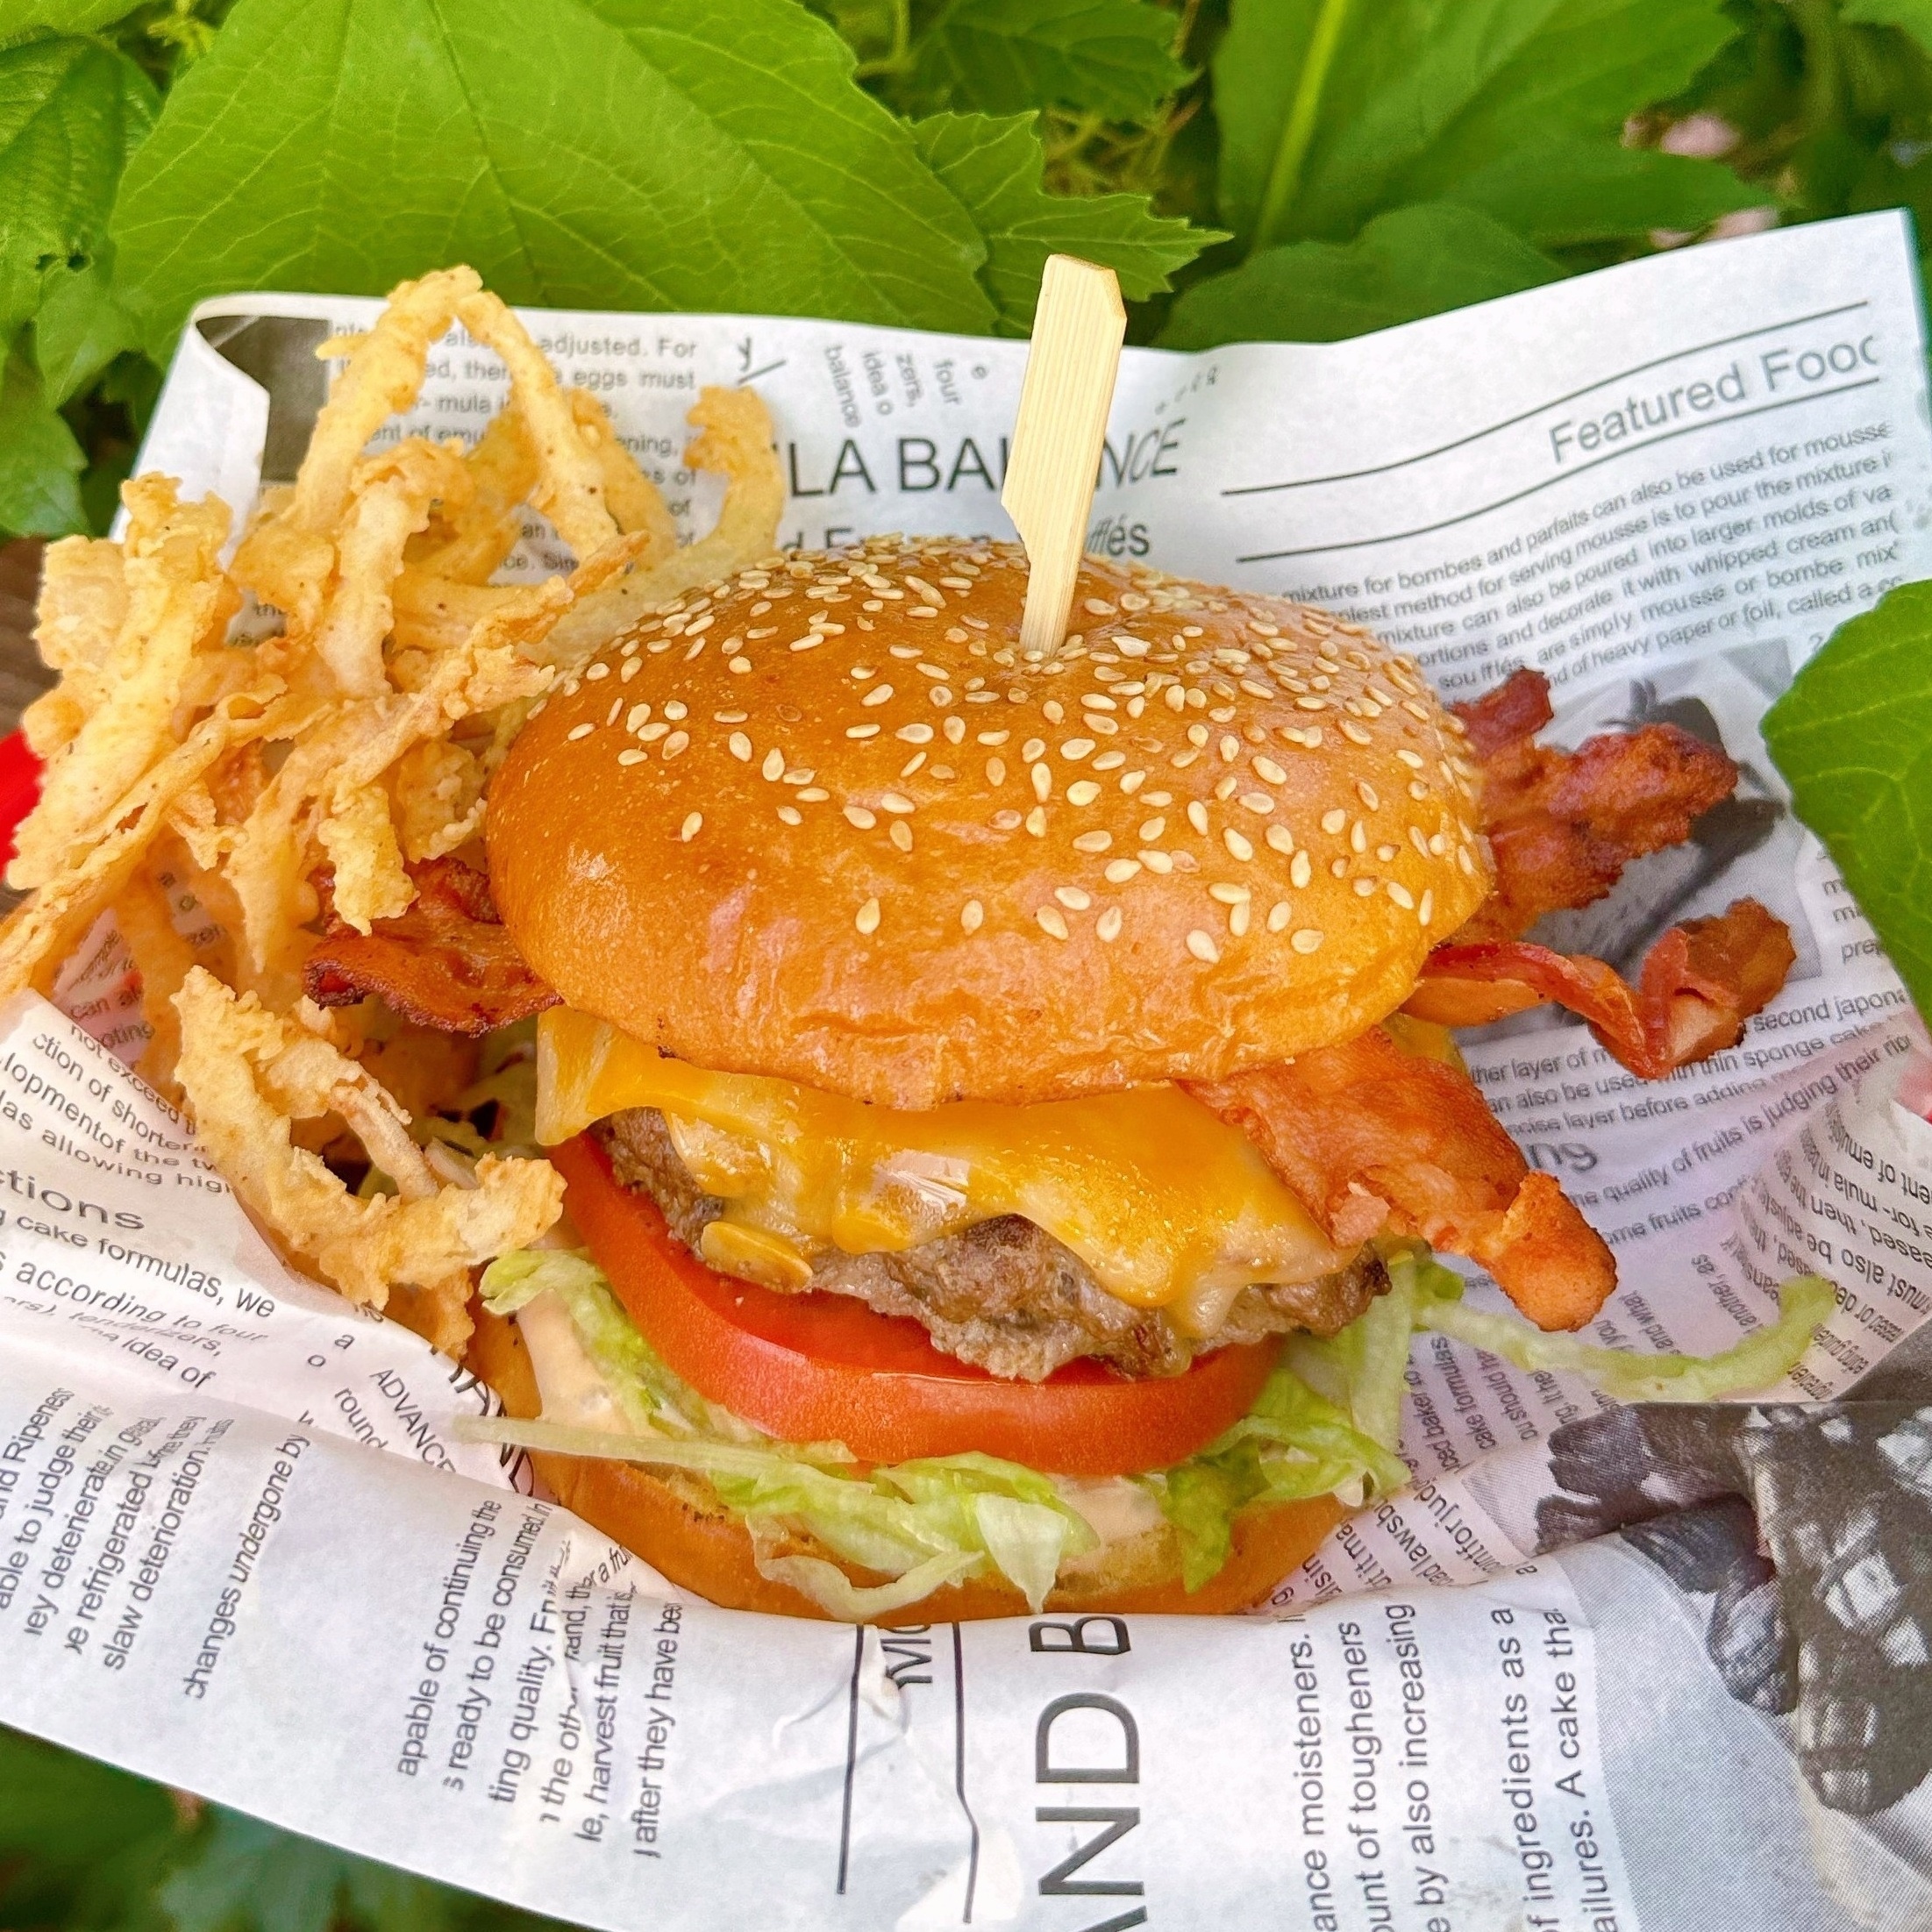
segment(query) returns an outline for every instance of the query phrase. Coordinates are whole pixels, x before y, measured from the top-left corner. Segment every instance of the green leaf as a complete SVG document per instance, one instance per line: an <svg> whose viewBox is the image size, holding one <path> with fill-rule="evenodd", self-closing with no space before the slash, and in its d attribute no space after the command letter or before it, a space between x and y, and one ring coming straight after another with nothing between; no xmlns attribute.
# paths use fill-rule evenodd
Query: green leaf
<svg viewBox="0 0 1932 1932"><path fill-rule="evenodd" d="M270 287L374 294L434 267L467 260L509 301L572 306L819 314L941 329L986 331L993 309L974 276L984 251L963 210L920 160L907 130L851 82L852 53L828 24L787 0L239 0L210 52L177 82L153 135L130 166L113 223L122 279L159 349L196 300L220 291Z"/></svg>
<svg viewBox="0 0 1932 1932"><path fill-rule="evenodd" d="M1055 104L1127 122L1145 117L1189 78L1173 53L1179 23L1176 14L1139 0L951 0L920 36L909 103L922 111L944 108L1005 115Z"/></svg>
<svg viewBox="0 0 1932 1932"><path fill-rule="evenodd" d="M25 1856L43 1864L62 1867L86 1866L153 1832L175 1829L175 1807L164 1789L131 1774L11 1730L0 1729L0 1861Z"/></svg>
<svg viewBox="0 0 1932 1932"><path fill-rule="evenodd" d="M0 0L0 42L30 32L46 32L78 35L93 32L120 19L134 11L141 0Z"/></svg>
<svg viewBox="0 0 1932 1932"><path fill-rule="evenodd" d="M1122 194L1086 196L1052 196L1041 188L1043 154L1030 115L996 119L982 116L941 115L912 125L911 132L928 165L969 212L987 249L981 277L998 310L998 332L1016 337L1030 334L1044 260L1052 252L1067 253L1114 267L1126 298L1140 301L1169 287L1168 278L1223 235L1177 219L1155 217L1146 196Z"/></svg>
<svg viewBox="0 0 1932 1932"><path fill-rule="evenodd" d="M1847 23L1896 26L1906 32L1927 52L1932 54L1932 0L1843 0L1839 17Z"/></svg>
<svg viewBox="0 0 1932 1932"><path fill-rule="evenodd" d="M431 1880L415 1878L218 1807L196 1857L175 1872L160 1889L160 1902L177 1932L329 1932L346 1905L371 1932L440 1932L448 1921L453 1895Z"/></svg>
<svg viewBox="0 0 1932 1932"><path fill-rule="evenodd" d="M111 248L103 243L101 254L77 272L64 270L49 277L33 326L34 354L50 401L58 408L92 381L118 354L139 348L141 338L138 321L119 301L111 275Z"/></svg>
<svg viewBox="0 0 1932 1932"><path fill-rule="evenodd" d="M49 403L39 373L17 340L0 371L0 531L16 535L58 536L88 528L76 480L87 460L70 431Z"/></svg>
<svg viewBox="0 0 1932 1932"><path fill-rule="evenodd" d="M1158 340L1165 348L1194 349L1251 339L1331 342L1560 279L1559 267L1486 214L1448 203L1425 203L1377 217L1352 243L1303 241L1263 250L1230 272L1195 283L1180 296Z"/></svg>
<svg viewBox="0 0 1932 1932"><path fill-rule="evenodd" d="M1654 230L1697 232L1729 212L1772 204L1777 197L1765 188L1747 183L1721 163L1643 149L1574 141L1526 147L1468 175L1445 193L1445 198L1481 210L1541 246L1556 247L1643 234Z"/></svg>
<svg viewBox="0 0 1932 1932"><path fill-rule="evenodd" d="M1872 610L1845 624L1803 668L1763 721L1764 743L1791 788L1797 816L1821 838L1922 1013L1932 1014L1932 583L1896 588Z"/></svg>
<svg viewBox="0 0 1932 1932"><path fill-rule="evenodd" d="M7 337L34 312L49 274L85 266L100 242L126 155L146 132L155 111L153 89L132 62L96 41L65 37L0 49L0 338Z"/></svg>
<svg viewBox="0 0 1932 1932"><path fill-rule="evenodd" d="M1592 139L1615 146L1629 114L1682 88L1738 31L1718 0L1388 0L1355 11L1348 0L1236 0L1230 30L1216 57L1216 112L1222 132L1222 211L1241 232L1263 243L1301 237L1345 239L1379 210L1449 195L1459 183L1533 145Z"/></svg>

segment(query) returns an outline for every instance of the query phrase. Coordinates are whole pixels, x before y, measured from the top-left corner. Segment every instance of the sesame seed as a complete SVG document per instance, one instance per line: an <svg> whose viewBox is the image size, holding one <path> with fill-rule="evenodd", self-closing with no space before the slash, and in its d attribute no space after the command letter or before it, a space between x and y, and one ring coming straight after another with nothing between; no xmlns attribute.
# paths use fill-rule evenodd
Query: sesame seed
<svg viewBox="0 0 1932 1932"><path fill-rule="evenodd" d="M843 808L844 816L856 829L866 830L874 829L877 823L876 814L863 806L849 804Z"/></svg>
<svg viewBox="0 0 1932 1932"><path fill-rule="evenodd" d="M932 725L922 723L915 723L899 728L894 735L902 741L916 745L929 744L935 736Z"/></svg>
<svg viewBox="0 0 1932 1932"><path fill-rule="evenodd" d="M1398 881L1392 880L1386 882L1386 889L1389 897L1398 905L1405 909L1415 910L1415 902L1412 894Z"/></svg>
<svg viewBox="0 0 1932 1932"><path fill-rule="evenodd" d="M664 716L674 723L682 721L688 714L688 708L682 701L673 700L666 703L664 709Z"/></svg>
<svg viewBox="0 0 1932 1932"><path fill-rule="evenodd" d="M1124 763L1124 753L1110 750L1101 753L1094 759L1092 769L1097 772L1105 772L1116 769Z"/></svg>
<svg viewBox="0 0 1932 1932"><path fill-rule="evenodd" d="M956 717L950 717L943 721L942 728L948 742L957 745L963 743L966 732L965 720Z"/></svg>
<svg viewBox="0 0 1932 1932"><path fill-rule="evenodd" d="M1219 949L1211 935L1202 929L1193 929L1186 935L1186 949L1194 958L1204 963L1212 964L1217 963L1220 958Z"/></svg>
<svg viewBox="0 0 1932 1932"><path fill-rule="evenodd" d="M1424 760L1419 754L1407 748L1400 748L1395 753L1397 759L1413 770L1422 770L1424 766Z"/></svg>
<svg viewBox="0 0 1932 1932"><path fill-rule="evenodd" d="M661 721L640 726L635 732L641 743L649 744L665 737L670 730L669 726Z"/></svg>
<svg viewBox="0 0 1932 1932"><path fill-rule="evenodd" d="M973 899L966 902L961 909L959 922L963 930L968 933L975 932L982 923L984 916L983 906L980 901Z"/></svg>
<svg viewBox="0 0 1932 1932"><path fill-rule="evenodd" d="M1123 794L1131 796L1140 789L1147 774L1143 770L1132 770L1123 774L1119 781L1120 788Z"/></svg>
<svg viewBox="0 0 1932 1932"><path fill-rule="evenodd" d="M1223 835L1223 844L1230 854L1238 860L1245 862L1252 859L1254 853L1253 843L1231 827L1224 830Z"/></svg>
<svg viewBox="0 0 1932 1932"><path fill-rule="evenodd" d="M1059 748L1061 756L1070 761L1078 761L1086 758L1096 748L1094 739L1079 738L1065 741Z"/></svg>
<svg viewBox="0 0 1932 1932"><path fill-rule="evenodd" d="M1347 813L1340 809L1332 809L1323 814L1320 822L1322 831L1332 836L1343 833L1348 821Z"/></svg>
<svg viewBox="0 0 1932 1932"><path fill-rule="evenodd" d="M902 779L909 778L922 767L925 762L928 755L923 750L917 752L902 766L899 774Z"/></svg>
<svg viewBox="0 0 1932 1932"><path fill-rule="evenodd" d="M1230 907L1228 916L1228 925L1230 935L1237 937L1244 937L1249 930L1251 916L1251 907L1244 902Z"/></svg>
<svg viewBox="0 0 1932 1932"><path fill-rule="evenodd" d="M690 741L688 733L680 731L673 733L664 741L661 756L667 760L681 755L683 751L688 748Z"/></svg>
<svg viewBox="0 0 1932 1932"><path fill-rule="evenodd" d="M1294 702L1297 709L1307 711L1322 711L1329 708L1329 702L1326 698L1308 695L1296 696Z"/></svg>
<svg viewBox="0 0 1932 1932"><path fill-rule="evenodd" d="M1021 758L1029 764L1043 757L1046 747L1044 739L1033 738L1027 740L1022 747Z"/></svg>
<svg viewBox="0 0 1932 1932"><path fill-rule="evenodd" d="M1046 906L1037 909L1035 914L1036 920L1041 928L1052 937L1063 941L1069 937L1069 930L1064 916L1054 907Z"/></svg>
<svg viewBox="0 0 1932 1932"><path fill-rule="evenodd" d="M1138 829L1138 837L1141 842L1148 844L1155 843L1163 837L1166 830L1166 820L1164 816L1155 816L1144 821Z"/></svg>
<svg viewBox="0 0 1932 1932"><path fill-rule="evenodd" d="M1089 909L1092 903L1091 896L1081 888L1064 886L1056 888L1054 896L1070 910L1083 911Z"/></svg>
<svg viewBox="0 0 1932 1932"><path fill-rule="evenodd" d="M1028 832L1037 838L1044 836L1046 826L1046 818L1044 807L1037 806L1027 814L1023 823Z"/></svg>
<svg viewBox="0 0 1932 1932"><path fill-rule="evenodd" d="M742 731L734 731L728 741L728 747L732 756L742 762L748 762L752 757L752 748L749 737Z"/></svg>
<svg viewBox="0 0 1932 1932"><path fill-rule="evenodd" d="M902 852L910 852L913 848L913 837L910 827L902 820L895 820L888 829L888 837L895 846Z"/></svg>
<svg viewBox="0 0 1932 1932"><path fill-rule="evenodd" d="M1173 869L1173 860L1172 855L1157 849L1142 849L1137 855L1139 860L1149 871L1162 875L1169 874Z"/></svg>
<svg viewBox="0 0 1932 1932"><path fill-rule="evenodd" d="M1140 861L1123 858L1110 861L1105 868L1103 875L1109 883L1116 884L1123 883L1136 875L1142 868Z"/></svg>
<svg viewBox="0 0 1932 1932"><path fill-rule="evenodd" d="M614 725L619 714L623 708L623 700L619 697L613 700L604 719L605 727Z"/></svg>
<svg viewBox="0 0 1932 1932"><path fill-rule="evenodd" d="M881 796L880 802L882 809L890 813L903 815L911 813L916 808L913 801L896 792L888 792Z"/></svg>
<svg viewBox="0 0 1932 1932"><path fill-rule="evenodd" d="M620 681L628 681L643 668L641 659L634 657L628 657L624 663L620 674Z"/></svg>
<svg viewBox="0 0 1932 1932"><path fill-rule="evenodd" d="M1291 908L1287 901L1278 901L1272 907L1266 918L1266 930L1271 933L1278 933L1286 927L1291 916Z"/></svg>
<svg viewBox="0 0 1932 1932"><path fill-rule="evenodd" d="M1007 775L1007 768L1003 760L997 757L987 759L985 768L986 776L989 784L996 787L1003 783Z"/></svg>
<svg viewBox="0 0 1932 1932"><path fill-rule="evenodd" d="M1358 897L1365 898L1372 895L1375 890L1377 880L1369 877L1358 877L1353 882L1354 891Z"/></svg>
<svg viewBox="0 0 1932 1932"><path fill-rule="evenodd" d="M1002 745L1009 740L1011 733L1005 730L981 731L976 734L975 740L980 745L989 747Z"/></svg>
<svg viewBox="0 0 1932 1932"><path fill-rule="evenodd" d="M1050 767L1043 762L1032 765L1030 774L1030 782L1036 796L1043 803L1051 796L1052 779Z"/></svg>
<svg viewBox="0 0 1932 1932"><path fill-rule="evenodd" d="M1420 924L1426 928L1430 924L1433 913L1433 891L1425 888L1416 910Z"/></svg>
<svg viewBox="0 0 1932 1932"><path fill-rule="evenodd" d="M1258 816L1265 816L1272 813L1274 808L1274 800L1267 795L1252 791L1241 795L1240 802L1244 809Z"/></svg>
<svg viewBox="0 0 1932 1932"><path fill-rule="evenodd" d="M1371 811L1379 810L1380 802L1379 795L1372 785L1365 781L1358 781L1356 788L1360 800Z"/></svg>
<svg viewBox="0 0 1932 1932"><path fill-rule="evenodd" d="M648 760L648 752L641 749L631 748L618 752L617 761L620 766L627 766Z"/></svg>
<svg viewBox="0 0 1932 1932"><path fill-rule="evenodd" d="M1042 707L1043 714L1050 723L1057 724L1063 723L1065 715L1064 707L1056 700L1048 700Z"/></svg>
<svg viewBox="0 0 1932 1932"><path fill-rule="evenodd" d="M830 793L821 787L810 786L799 791L796 795L799 802L823 802L829 798Z"/></svg>
<svg viewBox="0 0 1932 1932"><path fill-rule="evenodd" d="M1209 831L1209 824L1207 809L1200 800L1189 802L1187 809L1187 816L1191 825L1196 833L1205 837Z"/></svg>
<svg viewBox="0 0 1932 1932"><path fill-rule="evenodd" d="M1233 774L1227 774L1215 785L1213 795L1218 802L1224 802L1235 794L1239 782L1237 776Z"/></svg>
<svg viewBox="0 0 1932 1932"><path fill-rule="evenodd" d="M1348 869L1348 860L1344 858L1337 858L1331 862L1330 867L1330 876L1338 879L1346 877Z"/></svg>
<svg viewBox="0 0 1932 1932"><path fill-rule="evenodd" d="M881 728L876 724L861 724L846 728L845 736L851 739L868 739L878 736Z"/></svg>
<svg viewBox="0 0 1932 1932"><path fill-rule="evenodd" d="M1101 788L1091 780L1080 780L1069 786L1066 795L1069 802L1080 808L1092 803L1099 797Z"/></svg>
<svg viewBox="0 0 1932 1932"><path fill-rule="evenodd" d="M681 839L685 842L691 841L701 829L703 822L702 813L693 811L684 818L681 830Z"/></svg>
<svg viewBox="0 0 1932 1932"><path fill-rule="evenodd" d="M1177 713L1184 709L1187 702L1187 695L1183 687L1177 683L1166 687L1163 701L1169 709Z"/></svg>
<svg viewBox="0 0 1932 1932"><path fill-rule="evenodd" d="M1112 835L1104 830L1095 830L1077 835L1072 842L1075 849L1087 853L1097 853L1109 850L1112 844Z"/></svg>
<svg viewBox="0 0 1932 1932"><path fill-rule="evenodd" d="M1323 942L1323 934L1318 930L1304 928L1296 930L1291 937L1290 944L1294 951L1305 955L1311 954L1319 949Z"/></svg>
<svg viewBox="0 0 1932 1932"><path fill-rule="evenodd" d="M866 707L875 707L888 702L894 695L894 688L889 683L877 687L865 694L860 702Z"/></svg>
<svg viewBox="0 0 1932 1932"><path fill-rule="evenodd" d="M1209 895L1220 903L1232 905L1248 902L1251 898L1251 892L1247 887L1231 882L1216 881L1208 886Z"/></svg>
<svg viewBox="0 0 1932 1932"><path fill-rule="evenodd" d="M1117 937L1123 927L1123 915L1119 907L1110 907L1101 913L1095 925L1096 935L1104 942L1110 943Z"/></svg>
<svg viewBox="0 0 1932 1932"><path fill-rule="evenodd" d="M1205 725L1197 723L1189 726L1187 734L1190 744L1198 749L1205 746L1210 735Z"/></svg>
<svg viewBox="0 0 1932 1932"><path fill-rule="evenodd" d="M880 906L879 899L873 896L863 903L855 916L855 927L863 935L869 936L877 930L880 922Z"/></svg>
<svg viewBox="0 0 1932 1932"><path fill-rule="evenodd" d="M815 648L826 640L823 635L815 631L790 641L788 647L792 652L803 652Z"/></svg>
<svg viewBox="0 0 1932 1932"><path fill-rule="evenodd" d="M1240 747L1239 740L1235 736L1224 734L1219 741L1218 749L1223 763L1232 763L1239 754Z"/></svg>
<svg viewBox="0 0 1932 1932"><path fill-rule="evenodd" d="M569 741L580 740L588 736L595 727L590 722L585 722L571 728L566 736Z"/></svg>
<svg viewBox="0 0 1932 1932"><path fill-rule="evenodd" d="M1349 836L1349 843L1351 850L1358 854L1366 852L1367 841L1365 828L1363 822L1358 818L1351 827Z"/></svg>
<svg viewBox="0 0 1932 1932"><path fill-rule="evenodd" d="M1304 851L1296 853L1291 862L1289 872L1290 881L1298 888L1304 888L1309 884L1312 874L1312 867L1308 854Z"/></svg>
<svg viewBox="0 0 1932 1932"><path fill-rule="evenodd" d="M1278 785L1286 782L1287 774L1283 767L1271 759L1264 756L1258 756L1251 760L1251 768L1266 783Z"/></svg>

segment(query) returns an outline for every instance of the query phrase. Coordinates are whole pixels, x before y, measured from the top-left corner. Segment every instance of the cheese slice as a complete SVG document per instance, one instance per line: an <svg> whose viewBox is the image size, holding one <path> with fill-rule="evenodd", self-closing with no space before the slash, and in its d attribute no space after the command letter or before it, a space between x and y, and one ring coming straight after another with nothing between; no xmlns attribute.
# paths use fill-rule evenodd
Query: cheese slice
<svg viewBox="0 0 1932 1932"><path fill-rule="evenodd" d="M618 1111L652 1107L663 1112L679 1151L702 1187L726 1201L725 1216L706 1230L703 1254L720 1269L779 1286L802 1286L816 1254L900 1251L1002 1215L1024 1216L1073 1250L1105 1289L1134 1306L1167 1308L1184 1334L1212 1335L1244 1287L1309 1280L1342 1266L1342 1256L1246 1137L1173 1085L1024 1107L964 1101L920 1112L885 1109L773 1078L711 1073L671 1058L601 1022L560 1007L539 1020L538 1136L551 1145Z"/></svg>

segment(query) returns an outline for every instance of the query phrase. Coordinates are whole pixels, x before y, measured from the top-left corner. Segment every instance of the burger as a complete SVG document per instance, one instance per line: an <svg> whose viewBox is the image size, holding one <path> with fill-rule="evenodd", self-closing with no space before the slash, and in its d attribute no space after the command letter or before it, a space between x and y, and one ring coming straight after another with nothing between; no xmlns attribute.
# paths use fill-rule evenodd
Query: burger
<svg viewBox="0 0 1932 1932"><path fill-rule="evenodd" d="M1027 564L1016 545L895 538L773 559L628 624L535 708L491 784L488 888L506 937L551 1003L538 1022L536 1133L567 1180L566 1236L493 1265L473 1353L558 1497L680 1585L730 1607L904 1622L1037 1611L1230 1610L1263 1600L1364 1497L1406 1480L1392 1426L1419 1284L1438 1277L1428 1245L1472 1257L1543 1328L1585 1324L1615 1286L1610 1254L1549 1176L1531 1172L1484 1104L1444 1027L1407 1013L1432 951L1477 917L1494 880L1470 737L1412 663L1353 624L1294 602L1087 560L1060 649L1030 658L1018 645Z"/></svg>

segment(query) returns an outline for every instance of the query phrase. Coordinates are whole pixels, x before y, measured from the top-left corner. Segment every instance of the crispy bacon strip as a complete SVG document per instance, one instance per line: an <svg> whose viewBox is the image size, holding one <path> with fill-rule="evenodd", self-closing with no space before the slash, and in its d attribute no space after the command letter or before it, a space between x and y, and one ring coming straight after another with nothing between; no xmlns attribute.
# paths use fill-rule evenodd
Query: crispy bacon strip
<svg viewBox="0 0 1932 1932"><path fill-rule="evenodd" d="M1615 1265L1605 1244L1549 1175L1531 1171L1469 1078L1454 1066L1404 1052L1379 1028L1351 1041L1303 1054L1292 1062L1188 1089L1222 1117L1244 1132L1316 1216L1337 1245L1351 1245L1380 1232L1422 1237L1435 1247L1465 1255L1486 1268L1526 1316L1545 1330L1580 1328L1593 1318L1615 1287Z"/></svg>
<svg viewBox="0 0 1932 1932"><path fill-rule="evenodd" d="M1494 691L1457 710L1485 766L1479 807L1496 864L1497 890L1458 936L1467 942L1515 940L1550 910L1583 907L1607 895L1630 860L1687 839L1693 819L1732 794L1739 770L1724 752L1672 724L1650 724L1630 733L1600 733L1572 752L1536 745L1532 735L1551 716L1547 681L1540 673L1520 669Z"/></svg>
<svg viewBox="0 0 1932 1932"><path fill-rule="evenodd" d="M1456 944L1437 949L1425 963L1419 986L1404 1009L1413 1016L1456 1026L1484 1023L1548 1001L1562 1005L1588 1020L1597 1038L1621 1063L1643 1079L1655 1079L1736 1043L1746 1019L1762 1009L1781 988L1795 955L1786 926L1757 901L1744 898L1716 917L1688 921L1665 932L1650 950L1635 989L1602 961L1522 942Z"/></svg>
<svg viewBox="0 0 1932 1932"><path fill-rule="evenodd" d="M309 997L323 1007L347 1005L374 993L402 1016L420 1025L474 1037L531 1015L558 1002L558 997L524 963L497 916L484 875L453 858L442 858L408 867L417 889L416 900L400 917L377 920L366 937L331 917L331 930L305 961L303 981Z"/></svg>

